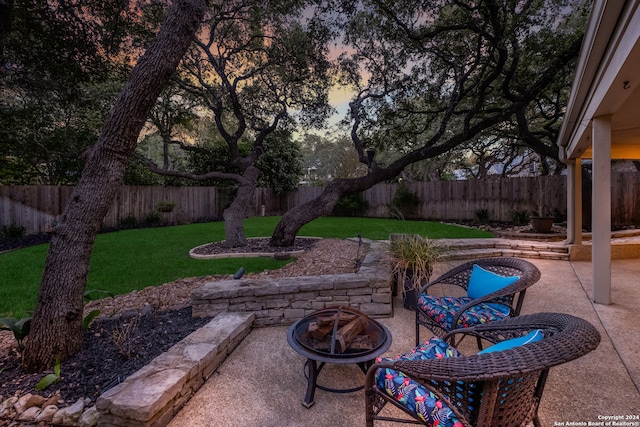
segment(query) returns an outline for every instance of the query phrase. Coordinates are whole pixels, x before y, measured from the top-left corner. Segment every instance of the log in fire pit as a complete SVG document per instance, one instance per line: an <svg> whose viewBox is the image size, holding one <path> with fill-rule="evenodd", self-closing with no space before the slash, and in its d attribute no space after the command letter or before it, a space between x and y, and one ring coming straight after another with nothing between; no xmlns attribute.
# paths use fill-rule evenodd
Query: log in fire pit
<svg viewBox="0 0 640 427"><path fill-rule="evenodd" d="M289 329L287 338L290 346L301 355L306 356L305 371L308 381L307 392L303 403L307 408L314 404L313 400L316 387L329 392L347 393L359 390L364 386L346 389L334 389L317 384L317 378L325 363L356 363L365 374L375 358L385 352L391 344L391 335L386 327L358 310L344 306L317 311L293 324Z"/></svg>

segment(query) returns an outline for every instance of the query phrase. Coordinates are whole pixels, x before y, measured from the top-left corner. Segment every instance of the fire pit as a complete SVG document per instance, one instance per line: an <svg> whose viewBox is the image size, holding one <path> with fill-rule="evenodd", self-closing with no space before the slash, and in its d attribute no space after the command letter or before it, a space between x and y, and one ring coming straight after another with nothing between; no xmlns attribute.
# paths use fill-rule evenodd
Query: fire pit
<svg viewBox="0 0 640 427"><path fill-rule="evenodd" d="M352 363L357 364L365 375L375 358L382 354L388 349L392 342L391 335L386 327L358 310L348 307L336 307L317 311L293 324L288 331L287 339L290 346L298 353L306 357L305 372L308 382L306 394L303 404L307 408L313 405L316 387L326 391L340 393L348 393L361 390L363 386L346 389L337 389L319 385L317 381L317 377L326 363L336 363L341 364Z"/></svg>

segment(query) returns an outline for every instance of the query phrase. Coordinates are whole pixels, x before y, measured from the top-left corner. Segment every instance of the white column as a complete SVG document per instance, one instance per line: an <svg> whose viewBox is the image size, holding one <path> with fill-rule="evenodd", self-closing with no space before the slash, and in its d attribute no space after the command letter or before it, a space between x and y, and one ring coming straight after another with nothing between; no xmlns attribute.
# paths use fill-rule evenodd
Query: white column
<svg viewBox="0 0 640 427"><path fill-rule="evenodd" d="M610 116L602 116L593 119L592 136L593 167L592 206L592 258L593 298L594 302L601 304L611 304L611 298L611 127Z"/></svg>
<svg viewBox="0 0 640 427"><path fill-rule="evenodd" d="M582 245L582 181L581 158L565 162L567 165L567 238L563 243L568 244Z"/></svg>
<svg viewBox="0 0 640 427"><path fill-rule="evenodd" d="M582 216L583 203L582 192L583 194L582 177L582 163L580 158L575 159L574 171L574 186L573 190L574 194L574 212L573 216L574 220L573 228L574 236L574 244L578 245L582 245L583 214Z"/></svg>

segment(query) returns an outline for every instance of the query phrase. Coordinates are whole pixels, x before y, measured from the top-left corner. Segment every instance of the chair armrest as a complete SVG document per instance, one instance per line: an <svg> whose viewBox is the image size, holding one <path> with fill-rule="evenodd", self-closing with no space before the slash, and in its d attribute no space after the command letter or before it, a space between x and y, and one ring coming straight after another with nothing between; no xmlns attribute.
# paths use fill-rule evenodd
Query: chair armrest
<svg viewBox="0 0 640 427"><path fill-rule="evenodd" d="M504 320L469 327L453 329L444 335L442 339L449 342L450 338L460 335L464 335L476 337L486 340L494 344L509 339L520 337L532 331L540 329L545 329L547 334L556 330L549 328L548 324L539 324L531 323L521 324L516 322L506 325ZM457 338L454 342L460 342ZM497 329L493 326L499 326Z"/></svg>
<svg viewBox="0 0 640 427"><path fill-rule="evenodd" d="M421 290L426 289L438 283L443 283L460 287L467 290L474 263L475 264L501 275L520 275L520 280L511 285L526 283L526 287L530 286L538 281L541 275L540 271L536 266L525 260L511 257L498 257L496 258L490 258L478 259L466 262L446 272L439 277L425 285Z"/></svg>
<svg viewBox="0 0 640 427"><path fill-rule="evenodd" d="M452 286L467 290L473 264L468 262L446 272L423 286L420 290L422 294L430 287L439 284L445 284L449 286Z"/></svg>
<svg viewBox="0 0 640 427"><path fill-rule="evenodd" d="M463 313L471 308L480 304L490 302L504 305L509 307L511 314L517 309L513 305L500 301L496 301L501 298L513 296L517 293L526 291L527 288L533 284L526 279L528 278L521 277L519 280L494 292L475 299L464 305L456 312L452 319L452 329L455 329L459 319Z"/></svg>
<svg viewBox="0 0 640 427"><path fill-rule="evenodd" d="M466 291L467 289L466 287L456 283L447 282L446 280L440 280L443 278L439 278L426 284L419 289L419 294L422 293L427 293L428 289L433 286L438 285L445 284L443 285L451 286L463 289Z"/></svg>
<svg viewBox="0 0 640 427"><path fill-rule="evenodd" d="M535 342L527 345L527 352L536 352L535 362L540 366L546 368L575 359L595 349L601 340L600 334L595 327L583 319L563 313L537 313L523 315L502 320L453 330L443 336L442 340L447 340L452 336L459 334L472 335L494 343L521 336L536 329L542 330L545 337L542 341ZM508 350L491 354L507 353L512 350ZM519 355L513 359L529 357Z"/></svg>

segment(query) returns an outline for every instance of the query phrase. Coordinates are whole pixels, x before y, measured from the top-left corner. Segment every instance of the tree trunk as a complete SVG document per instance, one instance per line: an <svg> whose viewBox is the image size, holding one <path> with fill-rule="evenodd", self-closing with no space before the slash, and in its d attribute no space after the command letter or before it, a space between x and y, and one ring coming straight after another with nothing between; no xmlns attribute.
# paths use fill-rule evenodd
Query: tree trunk
<svg viewBox="0 0 640 427"><path fill-rule="evenodd" d="M241 182L235 197L230 206L224 210L223 215L225 223L225 239L224 246L229 247L237 247L246 246L247 243L243 225L244 218L248 216L249 211L253 205L256 183L261 172L258 168L252 165L247 168L243 175L243 181Z"/></svg>
<svg viewBox="0 0 640 427"><path fill-rule="evenodd" d="M357 180L337 180L329 183L321 194L317 198L288 210L283 216L277 225L271 238L271 245L278 246L293 246L296 236L302 226L321 216L330 214L342 195L355 191L351 189L357 186Z"/></svg>
<svg viewBox="0 0 640 427"><path fill-rule="evenodd" d="M168 81L188 48L204 14L205 8L203 0L183 0L172 5L166 20L155 39L133 70L89 155L80 180L55 230L47 257L37 304L33 315L31 331L26 341L23 368L28 371L40 371L52 365L58 356L63 360L81 350L82 330L83 296L88 274L90 257L97 232L122 179L127 160L135 150L137 139L149 113L161 91Z"/></svg>
<svg viewBox="0 0 640 427"><path fill-rule="evenodd" d="M330 214L341 197L345 195L365 191L378 183L392 178L398 175L408 163L404 158L384 168L378 168L374 163L369 172L366 176L346 179L342 178L329 182L321 194L317 198L288 210L277 225L272 235L270 244L274 246L292 246L301 227L319 217Z"/></svg>

